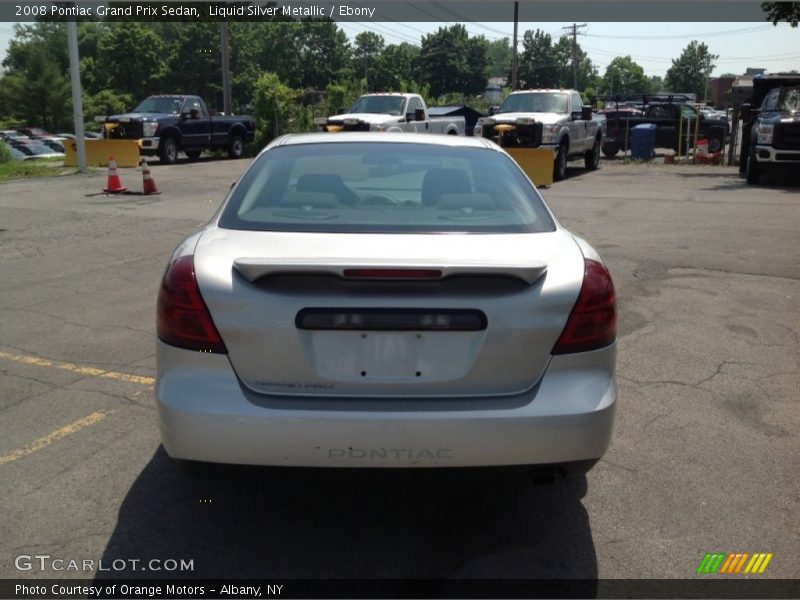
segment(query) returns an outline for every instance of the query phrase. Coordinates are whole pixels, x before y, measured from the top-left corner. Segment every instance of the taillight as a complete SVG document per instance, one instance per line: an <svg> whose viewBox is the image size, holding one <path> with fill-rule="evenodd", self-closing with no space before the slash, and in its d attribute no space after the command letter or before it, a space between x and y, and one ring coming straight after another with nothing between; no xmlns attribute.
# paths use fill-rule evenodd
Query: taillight
<svg viewBox="0 0 800 600"><path fill-rule="evenodd" d="M170 264L164 275L158 297L157 318L157 334L159 339L168 344L182 348L205 352L228 353L214 324L209 311L202 297L196 281L192 256L188 255L179 258Z"/></svg>
<svg viewBox="0 0 800 600"><path fill-rule="evenodd" d="M586 258L584 277L580 293L566 324L553 350L553 354L564 354L590 351L610 345L616 339L616 303L614 287L608 270L600 263Z"/></svg>

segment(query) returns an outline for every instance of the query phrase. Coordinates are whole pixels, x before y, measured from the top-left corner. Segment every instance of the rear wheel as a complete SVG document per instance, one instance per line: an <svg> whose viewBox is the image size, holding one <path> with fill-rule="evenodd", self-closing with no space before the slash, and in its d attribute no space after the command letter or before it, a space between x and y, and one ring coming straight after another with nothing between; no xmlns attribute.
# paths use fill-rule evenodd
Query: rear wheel
<svg viewBox="0 0 800 600"><path fill-rule="evenodd" d="M760 171L757 159L756 159L754 150L752 148L748 156L746 167L746 180L748 184L754 185L759 183L760 179Z"/></svg>
<svg viewBox="0 0 800 600"><path fill-rule="evenodd" d="M721 152L724 147L724 131L714 128L718 130L714 130L710 133L708 141L708 152L713 153Z"/></svg>
<svg viewBox="0 0 800 600"><path fill-rule="evenodd" d="M159 149L159 155L161 162L168 164L173 164L177 161L178 151L178 145L175 138L169 137L161 140L161 145Z"/></svg>
<svg viewBox="0 0 800 600"><path fill-rule="evenodd" d="M559 147L555 160L553 177L555 181L560 181L564 179L566 172L568 149L567 143L562 141Z"/></svg>
<svg viewBox="0 0 800 600"><path fill-rule="evenodd" d="M203 152L200 150L186 150L185 153L189 159L193 160L197 160Z"/></svg>
<svg viewBox="0 0 800 600"><path fill-rule="evenodd" d="M599 167L601 147L600 139L596 138L594 143L592 149L586 152L584 156L585 166L586 170L595 170Z"/></svg>
<svg viewBox="0 0 800 600"><path fill-rule="evenodd" d="M612 158L616 156L620 149L619 145L610 143L606 143L608 144L603 144L602 149L603 154L608 158Z"/></svg>
<svg viewBox="0 0 800 600"><path fill-rule="evenodd" d="M237 159L242 157L244 154L244 141L241 135L233 135L230 140L228 148L228 154L229 158Z"/></svg>

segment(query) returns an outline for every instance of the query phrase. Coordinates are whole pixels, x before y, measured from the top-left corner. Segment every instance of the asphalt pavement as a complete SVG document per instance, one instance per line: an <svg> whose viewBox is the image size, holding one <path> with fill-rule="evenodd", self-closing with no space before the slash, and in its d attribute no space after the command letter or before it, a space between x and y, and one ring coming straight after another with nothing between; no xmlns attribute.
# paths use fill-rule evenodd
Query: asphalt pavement
<svg viewBox="0 0 800 600"><path fill-rule="evenodd" d="M0 577L164 576L130 560L192 560L193 570L168 574L181 577L691 578L706 552L774 552L766 577L800 579L800 434L800 300L800 186L784 181L748 187L733 168L605 163L597 173L571 167L568 179L542 191L561 223L592 242L608 262L618 290L620 315L618 370L620 393L613 444L606 457L586 477L537 488L505 475L282 472L247 470L225 478L193 479L175 467L160 448L153 393L155 306L158 283L174 245L213 215L227 190L249 161L210 160L151 168L160 196L104 196L105 173L0 183L0 536ZM20 567L17 556L40 554L68 560L127 561L124 568L105 573ZM141 189L139 170L120 169L124 185Z"/></svg>

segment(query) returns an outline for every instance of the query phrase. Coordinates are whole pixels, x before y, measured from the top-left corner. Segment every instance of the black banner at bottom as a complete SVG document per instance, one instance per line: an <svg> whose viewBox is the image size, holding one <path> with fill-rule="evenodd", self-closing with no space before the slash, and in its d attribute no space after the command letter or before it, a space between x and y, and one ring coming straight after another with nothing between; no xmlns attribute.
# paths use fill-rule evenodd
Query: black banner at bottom
<svg viewBox="0 0 800 600"><path fill-rule="evenodd" d="M0 579L0 598L7 599L158 599L181 600L209 598L240 600L255 598L559 598L682 598L737 599L753 598L780 599L800 598L800 579L747 579L702 577L697 579L638 580L626 579L576 580L535 579L464 579L444 580L422 579L401 580L379 579L290 579L238 580L206 579L187 580L127 579L106 579L86 580Z"/></svg>

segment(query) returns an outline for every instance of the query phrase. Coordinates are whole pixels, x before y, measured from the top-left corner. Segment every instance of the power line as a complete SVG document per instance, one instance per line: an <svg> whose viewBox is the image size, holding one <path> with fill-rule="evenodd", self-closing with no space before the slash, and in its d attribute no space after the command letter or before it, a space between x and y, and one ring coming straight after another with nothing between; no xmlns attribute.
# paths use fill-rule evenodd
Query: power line
<svg viewBox="0 0 800 600"><path fill-rule="evenodd" d="M728 35L759 32L768 29L773 29L772 25L752 27L733 30L699 33L659 36L655 35L635 36L631 35L621 36L593 34L583 34L587 37L610 39L633 40L673 39L686 39L702 37L716 37Z"/></svg>

